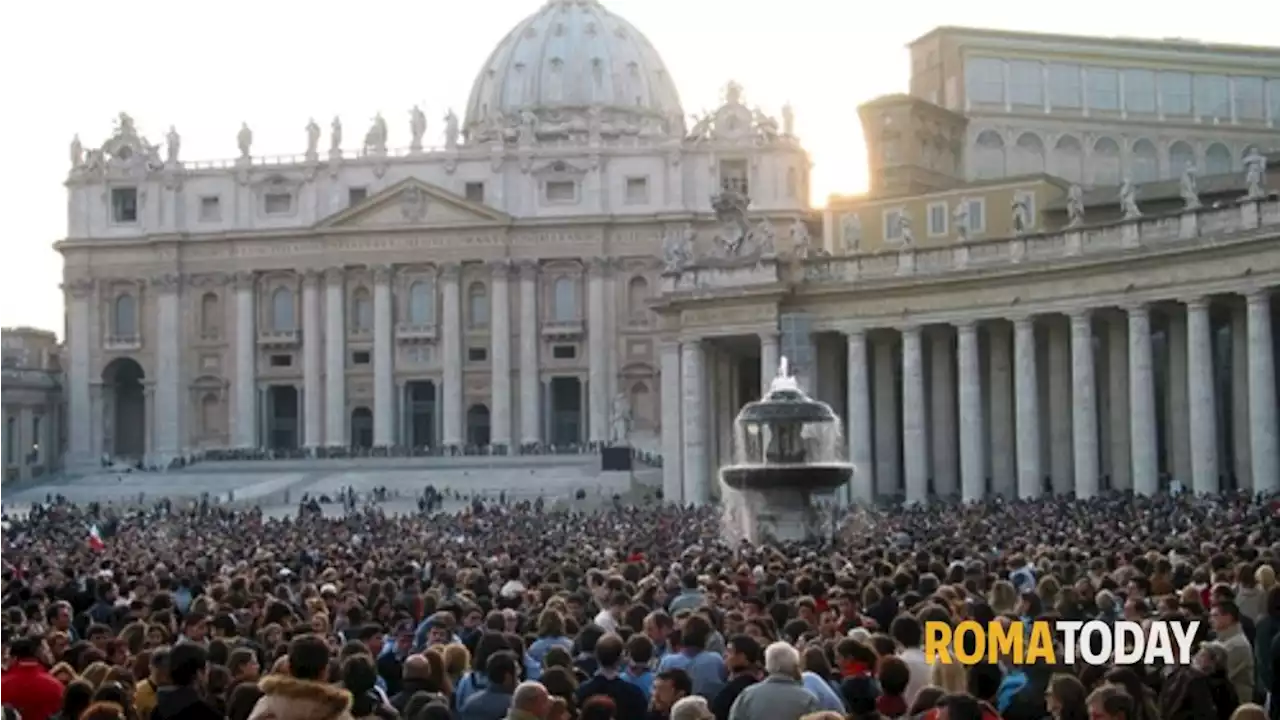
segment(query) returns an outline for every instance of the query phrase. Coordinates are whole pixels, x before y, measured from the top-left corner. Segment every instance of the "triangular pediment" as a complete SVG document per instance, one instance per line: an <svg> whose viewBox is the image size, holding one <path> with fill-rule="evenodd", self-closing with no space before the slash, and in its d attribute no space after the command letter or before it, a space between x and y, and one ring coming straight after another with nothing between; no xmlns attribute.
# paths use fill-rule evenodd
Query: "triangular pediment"
<svg viewBox="0 0 1280 720"><path fill-rule="evenodd" d="M507 214L414 178L407 178L354 205L327 217L318 224L317 228L383 228L406 227L438 227L499 224L506 224L512 220Z"/></svg>

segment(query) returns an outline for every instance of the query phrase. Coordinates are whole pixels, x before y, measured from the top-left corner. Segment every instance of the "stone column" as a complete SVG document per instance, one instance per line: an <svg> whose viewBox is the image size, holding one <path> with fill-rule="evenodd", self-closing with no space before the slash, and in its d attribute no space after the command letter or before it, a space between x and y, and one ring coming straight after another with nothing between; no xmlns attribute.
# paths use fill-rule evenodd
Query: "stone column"
<svg viewBox="0 0 1280 720"><path fill-rule="evenodd" d="M345 286L343 269L338 266L325 270L325 399L324 403L325 421L325 445L329 447L345 447L350 445L346 429L347 418L346 403L346 365ZM308 341L304 334L304 342Z"/></svg>
<svg viewBox="0 0 1280 720"><path fill-rule="evenodd" d="M898 493L900 484L898 400L895 381L893 343L888 337L873 342L873 368L875 385L873 391L875 472L875 489L878 496L892 496Z"/></svg>
<svg viewBox="0 0 1280 720"><path fill-rule="evenodd" d="M1086 309L1077 309L1070 312L1070 335L1072 398L1072 438L1074 450L1074 489L1078 498L1087 499L1097 494L1099 488L1097 408L1096 383L1091 312Z"/></svg>
<svg viewBox="0 0 1280 720"><path fill-rule="evenodd" d="M446 448L460 448L463 444L463 393L464 387L460 285L460 266L456 263L448 263L441 268L442 314L443 325L440 343L441 362L443 369L442 393L443 397L443 444Z"/></svg>
<svg viewBox="0 0 1280 720"><path fill-rule="evenodd" d="M921 337L921 327L913 325L902 327L902 395L903 415L902 430L904 482L906 503L925 503L928 499L928 480L927 439L925 424L925 402Z"/></svg>
<svg viewBox="0 0 1280 720"><path fill-rule="evenodd" d="M540 388L539 347L540 341L537 308L537 264L531 260L520 264L520 325L519 329L520 339L519 379L520 391L521 443L526 448L539 444L542 440L540 429Z"/></svg>
<svg viewBox="0 0 1280 720"><path fill-rule="evenodd" d="M1231 319L1232 399L1231 405L1232 417L1232 443L1233 465L1238 487L1251 489L1255 486L1253 482L1250 419L1249 408L1251 404L1249 381L1247 303L1237 303L1232 309Z"/></svg>
<svg viewBox="0 0 1280 720"><path fill-rule="evenodd" d="M181 430L184 425L182 415L183 408L181 384L181 345L183 338L180 303L181 293L181 278L176 275L164 275L152 278L151 285L156 294L157 308L155 408L155 426L154 461L163 467L182 452Z"/></svg>
<svg viewBox="0 0 1280 720"><path fill-rule="evenodd" d="M19 408L17 437L15 441L17 452L13 459L18 465L20 479L27 479L31 478L32 464L28 462L35 440L32 434L32 425L33 411L31 407L23 405Z"/></svg>
<svg viewBox="0 0 1280 720"><path fill-rule="evenodd" d="M660 360L661 404L661 435L663 466L663 494L665 502L680 504L684 502L684 490L682 476L683 445L681 371L681 350L678 342L671 341L662 343Z"/></svg>
<svg viewBox="0 0 1280 720"><path fill-rule="evenodd" d="M1048 372L1047 383L1049 411L1047 415L1048 423L1050 473L1053 491L1062 494L1071 491L1073 484L1073 405L1072 401L1073 363L1070 328L1055 315L1044 319L1048 337L1047 352Z"/></svg>
<svg viewBox="0 0 1280 720"><path fill-rule="evenodd" d="M393 314L391 285L392 269L384 265L374 267L374 290L373 294L374 312L374 425L374 446L389 447L395 444L394 349L392 320Z"/></svg>
<svg viewBox="0 0 1280 720"><path fill-rule="evenodd" d="M1217 428L1212 333L1208 298L1196 297L1186 300L1187 364L1191 489L1197 494L1217 492L1219 470L1217 452L1218 433Z"/></svg>
<svg viewBox="0 0 1280 720"><path fill-rule="evenodd" d="M509 281L511 266L509 261L501 260L493 264L492 268L491 353L492 422L491 443L496 454L505 455L511 451L512 435L511 401L512 397L510 343L511 339Z"/></svg>
<svg viewBox="0 0 1280 720"><path fill-rule="evenodd" d="M1131 441L1133 487L1136 493L1144 495L1154 494L1158 490L1154 382L1149 312L1146 305L1138 304L1127 307L1129 330L1130 433Z"/></svg>
<svg viewBox="0 0 1280 720"><path fill-rule="evenodd" d="M847 338L847 387L849 460L853 466L853 484L851 496L854 501L869 504L874 501L876 493L873 459L871 406L867 340L866 331L862 329L849 330Z"/></svg>
<svg viewBox="0 0 1280 720"><path fill-rule="evenodd" d="M232 423L233 445L239 449L250 449L258 446L258 430L256 370L255 301L256 285L255 278L252 272L240 272L235 277L235 289L236 335L233 391L232 398Z"/></svg>
<svg viewBox="0 0 1280 720"><path fill-rule="evenodd" d="M1130 421L1129 410L1129 358L1127 321L1117 316L1107 322L1107 346L1108 406L1110 431L1109 435L1111 489L1132 489Z"/></svg>
<svg viewBox="0 0 1280 720"><path fill-rule="evenodd" d="M1039 497L1042 487L1039 404L1034 324L1034 317L1024 316L1014 319L1014 359L1016 435L1017 481L1018 497L1025 499Z"/></svg>
<svg viewBox="0 0 1280 720"><path fill-rule="evenodd" d="M96 409L92 394L93 380L91 376L91 344L96 336L92 331L90 303L96 286L93 280L77 280L64 285L67 308L67 335L65 342L67 347L68 363L66 378L67 392L68 445L64 468L71 471L89 470L99 461L95 454L94 427L93 417Z"/></svg>
<svg viewBox="0 0 1280 720"><path fill-rule="evenodd" d="M706 449L706 440L705 351L700 340L684 341L681 346L682 375L681 379L683 428L683 503L701 505L709 501L709 488Z"/></svg>
<svg viewBox="0 0 1280 720"><path fill-rule="evenodd" d="M760 333L761 351L761 395L762 399L769 392L772 382L778 373L780 360L779 353L779 337L776 331Z"/></svg>
<svg viewBox="0 0 1280 720"><path fill-rule="evenodd" d="M929 438L932 450L932 471L935 493L940 497L950 497L958 491L955 365L950 334L948 328L937 328L930 336L930 369L931 379L930 414L931 418Z"/></svg>
<svg viewBox="0 0 1280 720"><path fill-rule="evenodd" d="M961 498L966 502L976 502L981 500L985 493L985 458L981 378L980 373L979 342L976 323L972 321L963 321L957 325L957 360L959 380L958 398L959 414L962 420L959 425L960 443Z"/></svg>
<svg viewBox="0 0 1280 720"><path fill-rule="evenodd" d="M609 439L609 401L607 375L607 331L605 319L605 280L606 264L603 260L593 259L589 267L588 282L587 335L589 370L588 377L588 404L589 442L598 445L604 445Z"/></svg>
<svg viewBox="0 0 1280 720"><path fill-rule="evenodd" d="M1002 321L988 324L990 392L991 471L993 491L1005 497L1014 497L1016 493L1016 473L1014 431L1014 410L1010 332L1007 325Z"/></svg>
<svg viewBox="0 0 1280 720"><path fill-rule="evenodd" d="M1270 295L1266 290L1257 289L1246 294L1248 331L1248 373L1250 397L1249 416L1251 462L1254 492L1266 494L1280 489L1280 460L1277 456L1277 417Z"/></svg>
<svg viewBox="0 0 1280 720"><path fill-rule="evenodd" d="M303 330L302 334L303 352L302 361L304 382L303 409L304 448L313 449L324 445L324 427L322 419L323 367L323 344L319 286L322 280L321 272L309 268L303 274L302 311Z"/></svg>
<svg viewBox="0 0 1280 720"><path fill-rule="evenodd" d="M1192 486L1191 453L1192 441L1189 420L1189 360L1187 317L1175 309L1167 317L1166 351L1168 359L1168 375L1164 399L1166 411L1165 415L1167 455L1167 462L1172 478L1188 489Z"/></svg>

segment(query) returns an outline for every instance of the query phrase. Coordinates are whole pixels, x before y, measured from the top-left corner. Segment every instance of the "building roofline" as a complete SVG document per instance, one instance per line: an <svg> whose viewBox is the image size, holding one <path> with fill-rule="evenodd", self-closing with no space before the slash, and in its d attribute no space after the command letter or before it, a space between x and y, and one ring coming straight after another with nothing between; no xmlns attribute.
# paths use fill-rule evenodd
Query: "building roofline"
<svg viewBox="0 0 1280 720"><path fill-rule="evenodd" d="M1215 52L1246 55L1269 54L1280 56L1280 46L1249 45L1202 41L1192 38L1154 38L1081 35L1061 33L1051 33L944 25L936 27L908 42L905 47L910 48L937 35L954 34L979 38L1052 42L1065 42L1124 48L1142 47L1188 51Z"/></svg>

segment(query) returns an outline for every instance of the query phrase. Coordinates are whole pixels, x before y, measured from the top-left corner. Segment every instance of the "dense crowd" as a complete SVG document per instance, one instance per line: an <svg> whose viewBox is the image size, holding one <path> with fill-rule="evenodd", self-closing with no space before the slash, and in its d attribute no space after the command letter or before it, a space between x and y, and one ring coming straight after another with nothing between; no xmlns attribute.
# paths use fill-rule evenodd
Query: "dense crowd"
<svg viewBox="0 0 1280 720"><path fill-rule="evenodd" d="M145 510L51 503L6 520L3 549L3 700L6 716L34 720L344 720L351 718L490 720L756 720L920 718L927 720L1277 720L1280 640L1280 504L1243 495L1134 497L1115 494L1083 502L1066 498L847 513L836 535L803 544L763 545L727 542L718 509L647 505L584 513L544 509L541 504L474 504L460 512L389 516L372 506L337 518L309 511L287 520L205 504L181 510L166 502ZM1010 656L970 665L936 663L924 655L922 629L928 622L1001 619L1202 620L1191 666L1017 664Z"/></svg>

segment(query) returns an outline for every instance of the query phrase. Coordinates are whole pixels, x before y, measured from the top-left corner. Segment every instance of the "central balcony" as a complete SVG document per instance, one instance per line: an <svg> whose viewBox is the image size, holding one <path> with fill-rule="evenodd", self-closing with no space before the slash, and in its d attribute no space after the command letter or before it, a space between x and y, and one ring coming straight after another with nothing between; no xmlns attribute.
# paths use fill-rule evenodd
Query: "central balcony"
<svg viewBox="0 0 1280 720"><path fill-rule="evenodd" d="M437 338L437 326L433 323L420 324L404 323L399 323L396 328L396 337L399 342L404 343L417 343L434 342Z"/></svg>

